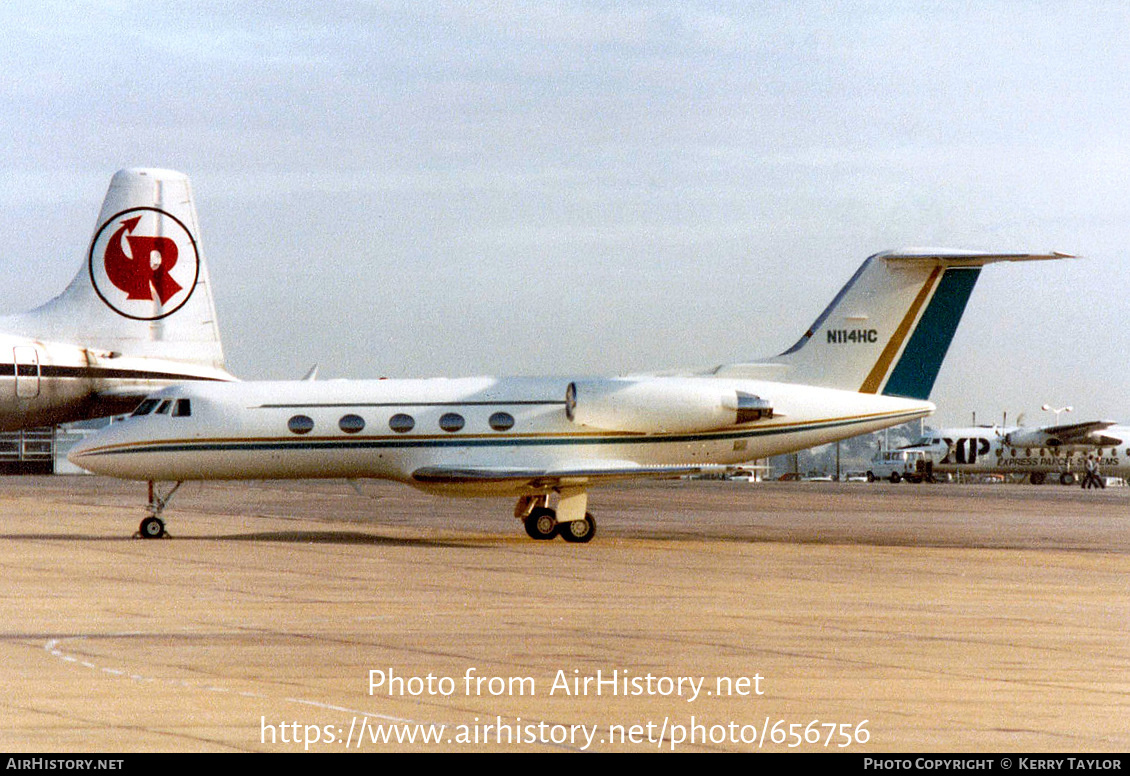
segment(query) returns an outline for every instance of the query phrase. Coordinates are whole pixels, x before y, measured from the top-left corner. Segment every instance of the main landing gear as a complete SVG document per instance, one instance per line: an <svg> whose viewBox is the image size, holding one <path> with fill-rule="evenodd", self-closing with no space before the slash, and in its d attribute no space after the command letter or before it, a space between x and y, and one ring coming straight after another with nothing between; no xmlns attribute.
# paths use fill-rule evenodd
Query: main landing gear
<svg viewBox="0 0 1130 776"><path fill-rule="evenodd" d="M521 497L515 509L515 517L522 521L527 535L536 540L550 540L558 536L570 543L588 543L596 534L596 523L591 513L584 511L587 495L584 491L577 493L563 493L556 510L548 507L548 494ZM567 515L575 518L570 520L559 519L559 514L562 518Z"/></svg>
<svg viewBox="0 0 1130 776"><path fill-rule="evenodd" d="M149 501L147 507L150 515L141 521L137 535L141 538L150 539L163 538L167 536L165 522L159 517L183 482L176 482L166 494L160 494L157 484L153 481L148 481L148 488Z"/></svg>

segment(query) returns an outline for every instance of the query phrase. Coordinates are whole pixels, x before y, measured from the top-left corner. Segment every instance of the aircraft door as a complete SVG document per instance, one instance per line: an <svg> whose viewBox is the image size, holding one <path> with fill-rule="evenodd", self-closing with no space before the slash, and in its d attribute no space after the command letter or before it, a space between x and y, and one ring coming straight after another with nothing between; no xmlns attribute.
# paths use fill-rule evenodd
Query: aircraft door
<svg viewBox="0 0 1130 776"><path fill-rule="evenodd" d="M15 394L18 399L32 399L39 396L41 370L38 351L35 347L27 346L17 346L13 348L14 356L13 360L14 370Z"/></svg>

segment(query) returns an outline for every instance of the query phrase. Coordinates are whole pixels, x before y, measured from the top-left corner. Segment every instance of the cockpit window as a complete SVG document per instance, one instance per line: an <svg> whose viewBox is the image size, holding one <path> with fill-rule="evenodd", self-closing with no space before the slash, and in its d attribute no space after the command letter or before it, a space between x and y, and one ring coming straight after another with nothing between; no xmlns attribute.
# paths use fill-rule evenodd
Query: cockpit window
<svg viewBox="0 0 1130 776"><path fill-rule="evenodd" d="M160 404L155 411L155 414L167 414L172 403L172 400L163 400Z"/></svg>
<svg viewBox="0 0 1130 776"><path fill-rule="evenodd" d="M159 399L145 399L140 404L133 412L131 416L136 417L150 414L159 403Z"/></svg>
<svg viewBox="0 0 1130 776"><path fill-rule="evenodd" d="M184 398L177 399L172 413L173 417L190 417L192 413L191 410L191 400Z"/></svg>

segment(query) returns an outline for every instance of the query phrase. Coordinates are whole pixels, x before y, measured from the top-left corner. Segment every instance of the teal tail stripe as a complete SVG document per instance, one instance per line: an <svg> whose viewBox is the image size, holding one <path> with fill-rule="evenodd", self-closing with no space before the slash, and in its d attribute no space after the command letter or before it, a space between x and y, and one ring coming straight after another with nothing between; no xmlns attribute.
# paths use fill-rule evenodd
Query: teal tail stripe
<svg viewBox="0 0 1130 776"><path fill-rule="evenodd" d="M885 395L924 400L928 398L979 274L980 268L951 268L946 270L933 297L930 301L883 391Z"/></svg>

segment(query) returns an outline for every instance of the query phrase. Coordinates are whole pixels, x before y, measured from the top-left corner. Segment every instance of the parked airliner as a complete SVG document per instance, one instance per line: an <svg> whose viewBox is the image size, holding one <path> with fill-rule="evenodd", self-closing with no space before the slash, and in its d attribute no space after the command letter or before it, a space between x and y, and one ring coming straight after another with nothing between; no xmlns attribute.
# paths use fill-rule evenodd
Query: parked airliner
<svg viewBox="0 0 1130 776"><path fill-rule="evenodd" d="M235 379L224 370L222 351L207 270L199 244L197 219L188 178L181 173L156 169L126 169L113 175L86 258L74 279L61 295L32 311L0 318L0 377L0 430L13 430L128 412L145 396L160 387L182 381L229 381Z"/></svg>
<svg viewBox="0 0 1130 776"><path fill-rule="evenodd" d="M602 484L636 478L681 476L802 449L928 416L935 407L926 401L981 267L988 262L1058 258L1062 255L996 254L952 250L914 249L876 254L867 260L794 346L772 359L723 365L705 371L609 378L592 377L260 382L177 386L154 394L139 405L132 416L101 431L73 449L69 459L90 471L150 482L149 516L140 525L141 536L154 537L166 533L161 513L180 481L206 479L312 478L388 478L430 492L454 496L504 496L518 499L514 512L532 538L587 542L595 535L596 521L586 510L588 489ZM177 483L163 496L154 481Z"/></svg>
<svg viewBox="0 0 1130 776"><path fill-rule="evenodd" d="M1112 421L1089 421L1079 423L1033 427L1016 426L1012 427L982 426L930 430L904 450L921 450L932 463L932 470L937 473L996 474L1026 474L1034 485L1043 483L1049 474L1059 474L1062 484L1071 484L1084 470L1086 457L1095 456L1103 476L1130 477L1130 427L1117 425Z"/></svg>

